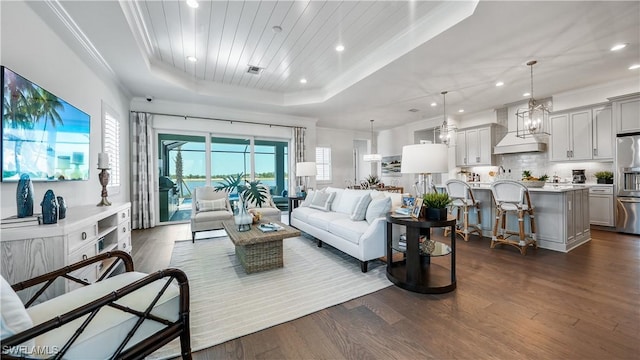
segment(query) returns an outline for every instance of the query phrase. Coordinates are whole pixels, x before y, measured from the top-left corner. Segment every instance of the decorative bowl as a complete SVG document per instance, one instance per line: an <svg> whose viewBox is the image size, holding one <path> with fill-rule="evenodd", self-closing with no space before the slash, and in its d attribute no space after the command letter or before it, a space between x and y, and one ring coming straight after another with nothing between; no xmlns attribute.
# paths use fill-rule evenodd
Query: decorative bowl
<svg viewBox="0 0 640 360"><path fill-rule="evenodd" d="M519 182L523 183L522 184L529 188L540 188L544 187L545 183L545 181L533 181L523 180Z"/></svg>

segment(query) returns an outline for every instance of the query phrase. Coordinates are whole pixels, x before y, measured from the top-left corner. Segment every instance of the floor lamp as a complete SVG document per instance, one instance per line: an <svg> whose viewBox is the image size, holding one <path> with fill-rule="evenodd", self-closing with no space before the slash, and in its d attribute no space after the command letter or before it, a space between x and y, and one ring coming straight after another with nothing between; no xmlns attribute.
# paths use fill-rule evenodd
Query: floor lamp
<svg viewBox="0 0 640 360"><path fill-rule="evenodd" d="M416 144L403 146L401 168L401 173L414 174L418 174L422 175L423 195L427 193L427 189L432 187L431 174L436 173L444 173L448 172L448 147L443 144L428 144Z"/></svg>
<svg viewBox="0 0 640 360"><path fill-rule="evenodd" d="M300 162L296 164L296 176L300 177L304 177L304 187L301 192L305 192L308 188L308 178L311 176L315 177L317 173L316 162Z"/></svg>

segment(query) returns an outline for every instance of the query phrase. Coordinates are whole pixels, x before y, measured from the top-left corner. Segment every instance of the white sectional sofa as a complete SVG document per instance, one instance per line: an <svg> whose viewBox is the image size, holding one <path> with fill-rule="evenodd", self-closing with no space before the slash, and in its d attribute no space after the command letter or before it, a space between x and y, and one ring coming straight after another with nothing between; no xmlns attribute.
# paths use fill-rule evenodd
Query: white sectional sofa
<svg viewBox="0 0 640 360"><path fill-rule="evenodd" d="M362 273L367 271L368 261L379 258L385 255L386 247L385 237L386 233L386 215L391 209L401 205L401 194L364 190L341 189L330 187L316 192L310 191L305 201L291 213L291 225L306 233L311 235L318 239L318 246L321 247L323 242L328 244L360 260ZM332 197L326 201L328 197Z"/></svg>

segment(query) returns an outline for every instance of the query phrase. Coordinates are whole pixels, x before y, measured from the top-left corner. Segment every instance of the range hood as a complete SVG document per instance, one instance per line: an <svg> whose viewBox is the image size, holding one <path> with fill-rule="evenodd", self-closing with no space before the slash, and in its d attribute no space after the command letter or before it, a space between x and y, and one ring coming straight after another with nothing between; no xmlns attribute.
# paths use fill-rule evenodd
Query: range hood
<svg viewBox="0 0 640 360"><path fill-rule="evenodd" d="M498 143L494 148L493 154L529 153L532 152L542 152L546 151L547 145L547 136L532 135L522 138L517 136L517 122L516 114L519 109L527 106L528 103L519 102L515 104L509 104L504 108L496 109L497 120L499 124L504 124L506 119L507 127L507 133ZM549 105L551 99L545 99Z"/></svg>
<svg viewBox="0 0 640 360"><path fill-rule="evenodd" d="M494 154L526 153L529 152L542 152L546 151L546 143L545 143L533 136L529 136L524 139L516 136L516 132L508 132L504 137L494 148Z"/></svg>

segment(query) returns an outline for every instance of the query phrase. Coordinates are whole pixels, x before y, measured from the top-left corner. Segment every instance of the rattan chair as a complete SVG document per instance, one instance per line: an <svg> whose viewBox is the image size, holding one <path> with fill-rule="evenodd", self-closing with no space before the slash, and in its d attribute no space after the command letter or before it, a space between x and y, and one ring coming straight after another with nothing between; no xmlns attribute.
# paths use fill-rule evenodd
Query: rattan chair
<svg viewBox="0 0 640 360"><path fill-rule="evenodd" d="M189 287L186 275L178 269L167 269L147 275L133 271L133 261L128 253L121 251L114 251L96 256L11 286L2 277L2 316L3 322L2 359L38 358L87 359L141 359L173 340L180 337L181 355L184 359L191 359L189 320ZM71 291L39 303L41 294L55 281L67 281L83 285ZM106 262L115 259L98 280L91 284L74 276L80 269ZM34 287L37 291L23 306L17 292ZM125 272L107 277L123 267Z"/></svg>
<svg viewBox="0 0 640 360"><path fill-rule="evenodd" d="M526 186L516 181L508 180L500 180L494 182L491 186L492 195L495 202L496 210L496 215L491 243L492 248L499 244L505 244L513 246L519 249L522 255L526 255L527 248L531 246L537 249L535 217L533 204L531 202L529 192ZM507 215L516 214L518 225L518 232L507 230ZM530 222L530 233L525 233L525 221L528 218ZM517 240L510 239L514 234L518 236Z"/></svg>
<svg viewBox="0 0 640 360"><path fill-rule="evenodd" d="M452 200L451 205L451 211L453 214L453 209L456 209L457 222L456 229L456 234L461 236L467 242L471 233L475 233L482 238L480 202L475 199L472 189L466 182L460 180L452 179L445 183L449 195ZM469 218L469 211L475 209L477 217L476 223L470 223ZM444 236L448 236L449 228L445 228L445 232Z"/></svg>

